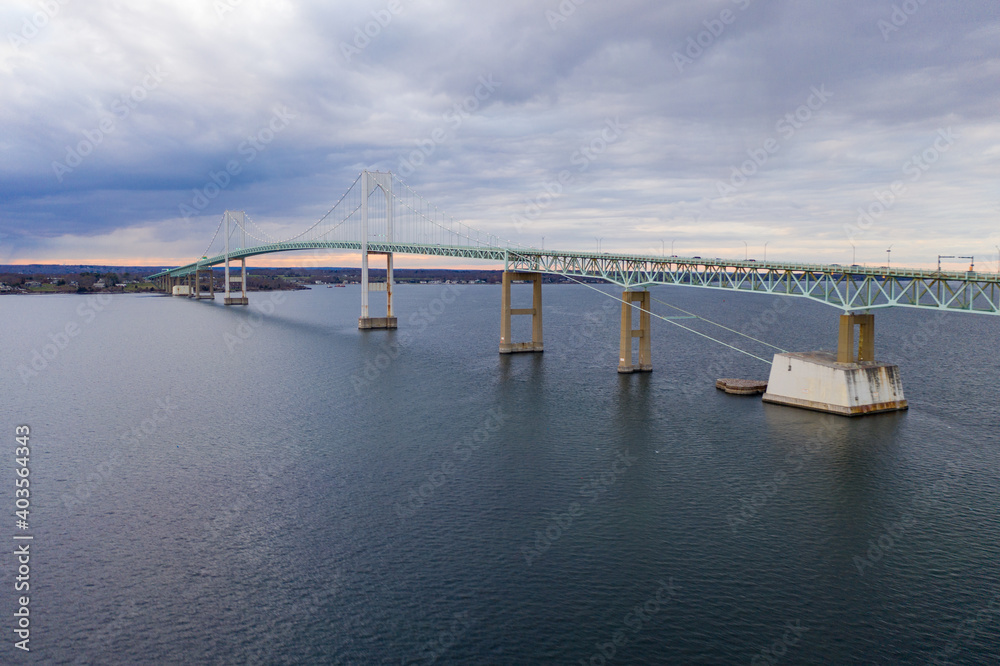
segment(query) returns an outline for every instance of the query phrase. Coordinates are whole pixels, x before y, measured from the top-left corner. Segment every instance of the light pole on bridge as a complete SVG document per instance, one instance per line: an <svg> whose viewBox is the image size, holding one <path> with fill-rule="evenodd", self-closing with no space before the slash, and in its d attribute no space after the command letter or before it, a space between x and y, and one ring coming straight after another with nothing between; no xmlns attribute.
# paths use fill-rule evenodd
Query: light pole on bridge
<svg viewBox="0 0 1000 666"><path fill-rule="evenodd" d="M891 244L887 250L886 249L887 255L887 263L886 267L888 272L890 265L890 261L892 245Z"/></svg>
<svg viewBox="0 0 1000 666"><path fill-rule="evenodd" d="M595 239L597 243L597 253L599 254L601 251L600 246L601 248L601 241L603 240L603 236L599 238L595 238Z"/></svg>
<svg viewBox="0 0 1000 666"><path fill-rule="evenodd" d="M764 244L764 250L763 259L766 263L766 252L769 241L766 241Z"/></svg>
<svg viewBox="0 0 1000 666"><path fill-rule="evenodd" d="M852 248L852 266L856 265L856 247L854 243L850 243L850 244Z"/></svg>
<svg viewBox="0 0 1000 666"><path fill-rule="evenodd" d="M745 247L745 262L748 258L748 245L746 241L741 241L744 243Z"/></svg>
<svg viewBox="0 0 1000 666"><path fill-rule="evenodd" d="M674 248L675 240L675 238L672 242L671 248L672 256L675 256ZM1000 251L999 249L998 251Z"/></svg>

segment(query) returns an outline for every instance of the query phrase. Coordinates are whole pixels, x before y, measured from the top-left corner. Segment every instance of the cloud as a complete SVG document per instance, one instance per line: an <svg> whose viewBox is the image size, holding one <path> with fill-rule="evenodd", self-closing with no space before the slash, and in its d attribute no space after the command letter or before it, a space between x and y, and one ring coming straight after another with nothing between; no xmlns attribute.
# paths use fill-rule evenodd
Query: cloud
<svg viewBox="0 0 1000 666"><path fill-rule="evenodd" d="M66 237L132 245L127 256L148 256L139 229L155 229L179 256L197 256L225 207L244 209L275 231L307 225L336 201L362 168L400 169L401 162L441 127L447 134L406 181L453 217L528 244L584 249L600 234L606 249L645 251L662 237L682 237L693 254L715 255L749 242L769 245L769 258L835 261L849 244L843 229L884 188L941 128L952 127L961 137L857 243L876 262L886 242L894 242L893 262L928 263L927 242L945 238L969 252L992 250L996 203L989 185L1000 153L998 19L993 2L925 3L893 24L893 3L725 0L654 3L636 0L614 3L517 0L509 3L240 1L127 3L54 1L59 7L29 39L23 35L40 8L35 2L8 2L0 17L0 231L26 261L62 256ZM770 137L781 140L780 148L731 196L721 197L718 188ZM234 159L241 167L220 194L181 225L181 208ZM529 225L514 226L514 217L565 169L575 178ZM834 95L788 138L776 128L780 120L800 107L819 85ZM629 129L582 170L573 158L615 117ZM249 160L243 149L283 107L296 116ZM455 126L446 116L476 92L483 76L502 82ZM61 179L57 166L103 127L112 129ZM119 256L101 245L76 244L97 256ZM162 81L151 87L149 71L162 72Z"/></svg>

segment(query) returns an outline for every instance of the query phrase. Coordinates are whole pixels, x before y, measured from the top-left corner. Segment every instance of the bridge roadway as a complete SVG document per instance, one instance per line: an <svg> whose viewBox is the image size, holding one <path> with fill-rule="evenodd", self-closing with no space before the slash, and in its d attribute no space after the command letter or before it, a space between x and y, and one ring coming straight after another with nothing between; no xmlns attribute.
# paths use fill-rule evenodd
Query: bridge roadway
<svg viewBox="0 0 1000 666"><path fill-rule="evenodd" d="M490 246L465 246L368 241L368 253L393 253L486 260L504 263L505 272L540 273L579 278L597 278L628 290L660 284L758 293L807 298L847 311L894 307L912 307L1000 315L1000 274L976 272L943 272L915 269L770 262L605 253L571 252ZM324 249L363 250L361 241L306 241L269 244L229 251L229 261L279 252ZM227 255L221 254L151 275L150 279L179 278L226 263Z"/></svg>

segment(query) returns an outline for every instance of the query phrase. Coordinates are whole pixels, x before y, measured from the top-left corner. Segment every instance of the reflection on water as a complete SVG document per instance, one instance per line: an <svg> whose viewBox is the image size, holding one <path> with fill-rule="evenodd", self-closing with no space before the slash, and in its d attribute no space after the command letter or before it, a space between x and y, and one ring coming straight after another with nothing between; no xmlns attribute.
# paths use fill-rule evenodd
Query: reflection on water
<svg viewBox="0 0 1000 666"><path fill-rule="evenodd" d="M787 663L900 663L928 661L998 592L1000 470L994 390L1000 367L991 350L998 331L990 318L947 316L901 365L910 411L850 419L773 405L715 390L717 377L765 378L769 366L654 320L652 373L618 374L618 305L581 286L545 286L545 353L499 355L499 287L470 285L424 319L441 287L403 285L397 292L399 331L357 331L359 293L355 287L290 293L266 312L182 299L116 296L36 375L23 382L17 370L49 336L79 318L77 297L2 298L6 320L0 332L3 412L9 423L30 423L38 438L32 477L40 558L37 585L39 660L48 663L430 663L572 663L605 654L617 631L624 632L613 657L620 663L728 663L748 661L795 626L801 637L787 646ZM662 288L654 296L794 351L834 345L837 312L796 299L777 310L770 298ZM912 336L926 312L878 312L878 352L888 361ZM958 641L954 661L985 663L1000 643L1000 623L988 623ZM663 580L676 587L661 610L636 622L635 606L654 598ZM158 399L177 406L147 434L122 441L156 411ZM11 466L1 466L0 486L11 487ZM755 325L773 311L777 324ZM0 612L13 613L6 594Z"/></svg>

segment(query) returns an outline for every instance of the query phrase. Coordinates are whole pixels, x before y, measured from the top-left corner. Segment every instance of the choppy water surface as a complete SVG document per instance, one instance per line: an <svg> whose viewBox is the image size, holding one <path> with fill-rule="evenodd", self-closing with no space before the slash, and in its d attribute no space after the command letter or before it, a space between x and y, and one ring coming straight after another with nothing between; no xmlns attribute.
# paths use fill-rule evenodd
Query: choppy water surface
<svg viewBox="0 0 1000 666"><path fill-rule="evenodd" d="M1000 649L1000 416L996 405L998 319L900 310L877 313L876 356L900 364L909 412L846 420L723 394L713 387L717 377L766 378L769 366L659 321L653 323L653 374L618 376L618 304L580 286L545 286L545 354L499 357L499 287L404 284L397 290L400 330L358 332L359 288L251 295L251 309L153 296L116 296L104 304L74 296L0 298L0 398L6 457L0 468L0 501L13 512L13 426L32 427L32 652L17 659L41 663L403 663L587 664L744 663L996 663ZM653 297L708 316L789 351L834 347L837 311L808 301L659 287ZM4 549L2 660L12 659L13 557ZM734 335L684 319L684 323L736 343ZM775 350L745 342L754 354L768 358ZM10 545L14 527L11 516L0 531ZM654 311L673 313L654 299Z"/></svg>

